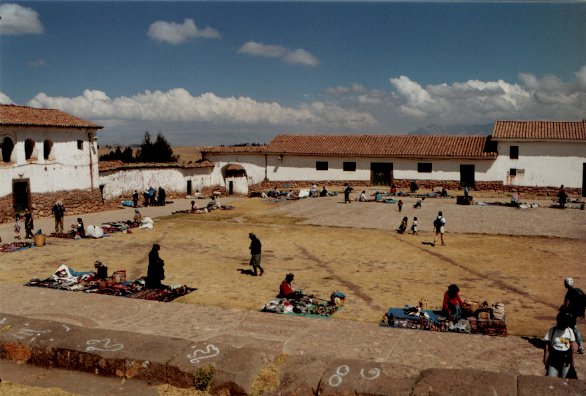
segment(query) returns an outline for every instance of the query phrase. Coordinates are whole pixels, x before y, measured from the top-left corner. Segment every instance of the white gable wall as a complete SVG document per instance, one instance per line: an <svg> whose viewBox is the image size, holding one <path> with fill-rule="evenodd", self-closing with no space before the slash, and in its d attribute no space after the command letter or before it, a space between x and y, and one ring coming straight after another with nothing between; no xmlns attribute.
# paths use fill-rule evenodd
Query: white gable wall
<svg viewBox="0 0 586 396"><path fill-rule="evenodd" d="M531 142L499 141L498 146L499 155L489 172L495 175L494 180L502 181L505 185L534 186L555 186L564 185L570 188L582 188L583 165L586 161L586 142ZM515 159L510 159L510 146L519 146L519 158ZM510 168L517 169L517 176L510 176Z"/></svg>
<svg viewBox="0 0 586 396"><path fill-rule="evenodd" d="M265 154L244 154L240 153L228 154L209 154L205 153L205 158L215 163L215 166L211 176L211 186L225 186L225 174L224 170L227 165L232 164L240 164L245 170L248 182L249 185L260 183L265 180Z"/></svg>
<svg viewBox="0 0 586 396"><path fill-rule="evenodd" d="M92 187L98 188L98 162L97 149L95 141L89 142L88 133L95 134L96 129L32 127L0 127L0 140L4 140L5 135L12 139L14 146L10 163L0 162L0 171L2 175L2 181L0 185L0 196L5 196L12 193L12 179L29 179L31 193L39 193L81 189L86 190ZM28 139L34 140L35 146L31 159L27 160L25 153L25 142ZM49 159L45 160L43 147L45 139L53 142L51 153ZM82 148L78 149L78 140L82 140Z"/></svg>

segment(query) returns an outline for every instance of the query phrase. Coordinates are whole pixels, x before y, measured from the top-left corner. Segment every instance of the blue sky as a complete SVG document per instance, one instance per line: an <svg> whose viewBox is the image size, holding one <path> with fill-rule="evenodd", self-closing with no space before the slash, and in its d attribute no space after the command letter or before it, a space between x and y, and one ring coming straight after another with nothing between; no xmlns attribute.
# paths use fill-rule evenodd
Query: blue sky
<svg viewBox="0 0 586 396"><path fill-rule="evenodd" d="M99 134L100 144L139 143L145 131L162 132L173 145L199 145L267 142L278 133L356 134L361 133L490 133L490 125L498 119L582 120L586 115L586 2L551 3L545 2L290 2L99 2L71 1L17 2L1 1L0 17L0 102L60 109L105 126Z"/></svg>

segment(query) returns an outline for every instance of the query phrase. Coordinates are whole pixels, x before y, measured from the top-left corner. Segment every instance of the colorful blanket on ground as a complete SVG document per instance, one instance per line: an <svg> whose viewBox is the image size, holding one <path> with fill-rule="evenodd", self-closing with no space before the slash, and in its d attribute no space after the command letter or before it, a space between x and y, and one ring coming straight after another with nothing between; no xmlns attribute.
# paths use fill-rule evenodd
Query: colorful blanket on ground
<svg viewBox="0 0 586 396"><path fill-rule="evenodd" d="M113 278L99 279L96 272L77 272L62 264L58 269L51 277L44 279L32 278L25 286L43 287L63 290L76 291L141 299L154 300L164 302L168 302L197 290L196 288L189 287L185 285L176 285L170 286L166 289L146 289L144 278L129 281L115 282Z"/></svg>
<svg viewBox="0 0 586 396"><path fill-rule="evenodd" d="M260 309L261 312L267 312L281 314L312 317L319 317L328 318L341 309L341 305L332 304L324 301L318 301L310 297L304 297L298 300L288 299L278 299L272 300Z"/></svg>
<svg viewBox="0 0 586 396"><path fill-rule="evenodd" d="M427 310L421 310L410 307L408 308L390 308L384 315L380 323L381 327L388 327L412 329L446 332L453 332L490 335L495 336L507 336L507 331L505 320L492 319L482 320L475 317L470 317L454 322L450 321L443 315L441 311Z"/></svg>
<svg viewBox="0 0 586 396"><path fill-rule="evenodd" d="M4 244L0 246L0 252L7 253L20 251L25 250L29 248L34 247L34 244L31 242L15 242L8 244Z"/></svg>

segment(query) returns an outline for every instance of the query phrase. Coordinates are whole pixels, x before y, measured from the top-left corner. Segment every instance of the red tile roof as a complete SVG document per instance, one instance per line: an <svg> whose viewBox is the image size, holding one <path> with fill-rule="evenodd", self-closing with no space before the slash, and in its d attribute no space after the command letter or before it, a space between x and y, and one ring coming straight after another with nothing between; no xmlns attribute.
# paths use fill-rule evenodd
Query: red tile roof
<svg viewBox="0 0 586 396"><path fill-rule="evenodd" d="M218 154L225 153L255 153L264 152L266 147L265 145L261 146L207 146L201 147L200 152L203 153L211 153L209 154L218 153Z"/></svg>
<svg viewBox="0 0 586 396"><path fill-rule="evenodd" d="M99 161L99 171L127 170L131 169L174 168L188 169L189 168L212 168L215 166L213 162L206 160L190 163L127 163L117 160L111 161Z"/></svg>
<svg viewBox="0 0 586 396"><path fill-rule="evenodd" d="M496 158L497 153L490 143L490 136L441 136L419 135L330 135L278 135L266 148L265 152L287 154L310 155L372 156L377 156L411 158L463 158L486 159Z"/></svg>
<svg viewBox="0 0 586 396"><path fill-rule="evenodd" d="M55 109L44 109L13 105L0 105L0 125L11 126L43 126L65 128L69 127L84 128L91 128L100 129L104 127Z"/></svg>
<svg viewBox="0 0 586 396"><path fill-rule="evenodd" d="M496 121L494 126L492 135L495 140L502 139L542 140L586 140L586 120L578 122L556 121Z"/></svg>

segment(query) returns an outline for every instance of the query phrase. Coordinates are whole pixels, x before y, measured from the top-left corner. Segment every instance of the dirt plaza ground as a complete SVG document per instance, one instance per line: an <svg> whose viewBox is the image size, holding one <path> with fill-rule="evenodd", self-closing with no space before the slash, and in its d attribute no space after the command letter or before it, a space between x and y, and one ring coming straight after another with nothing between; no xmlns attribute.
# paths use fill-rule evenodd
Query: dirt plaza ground
<svg viewBox="0 0 586 396"><path fill-rule="evenodd" d="M295 287L327 299L333 290L347 294L346 306L333 319L377 323L389 307L416 304L422 298L428 299L430 307L440 306L445 288L451 283L458 283L465 299L505 303L509 335L542 336L553 321L564 294L563 278L572 275L579 287L586 288L586 248L586 211L574 209L559 210L547 208L551 200L535 200L541 207L526 210L496 206L456 206L454 198L431 198L424 200L422 209L412 209L415 198L402 198L406 205L400 214L396 204L362 203L343 204L343 196L280 202L258 198L221 198L221 203L235 206L234 210L213 212L201 215L179 214L157 217L189 206L189 200L179 200L165 208L146 208L142 211L155 217L154 230L140 229L130 234L116 234L100 239L71 240L48 238L46 246L0 256L0 280L12 283L24 283L34 277L44 278L52 274L61 263L80 271L91 271L97 259L106 264L111 271L125 268L130 279L146 274L148 252L153 243L160 243L165 266L167 284L186 284L199 290L177 300L182 303L208 305L256 311L274 297L285 274L292 271L295 275ZM255 232L262 241L264 274L261 278L248 275L249 232ZM134 210L127 208L83 216L86 224L131 219ZM440 209L447 219L446 246L431 246L433 219ZM403 216L419 218L419 235L397 234L395 230ZM488 195L477 200L507 202L508 196ZM6 242L10 238L11 225L1 225L0 234ZM44 223L46 231L53 219L37 219L37 228ZM198 200L198 204L205 204L208 200ZM73 216L65 221L73 223Z"/></svg>

